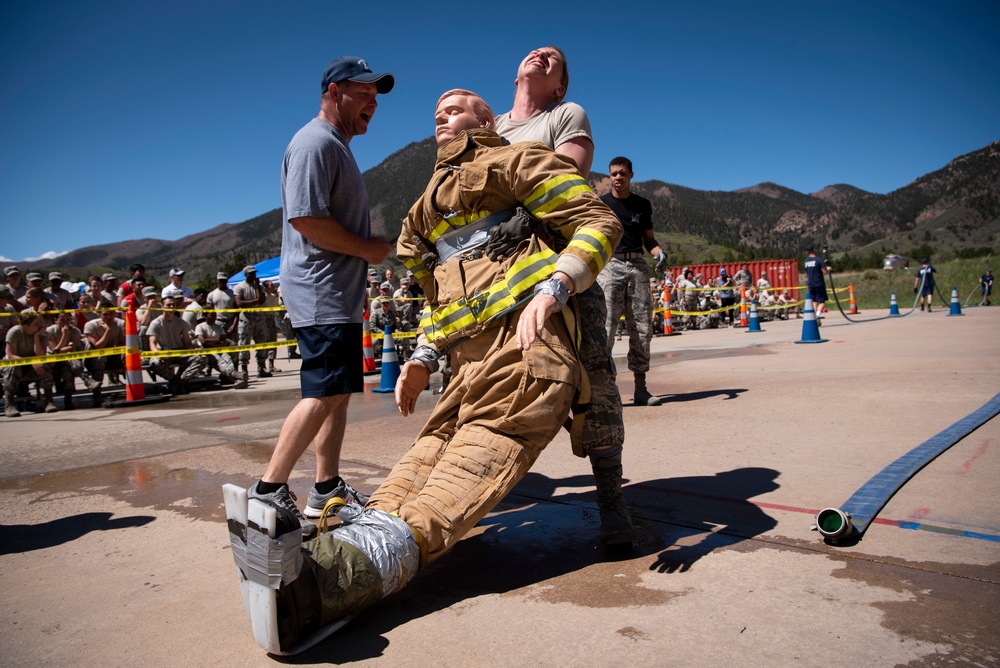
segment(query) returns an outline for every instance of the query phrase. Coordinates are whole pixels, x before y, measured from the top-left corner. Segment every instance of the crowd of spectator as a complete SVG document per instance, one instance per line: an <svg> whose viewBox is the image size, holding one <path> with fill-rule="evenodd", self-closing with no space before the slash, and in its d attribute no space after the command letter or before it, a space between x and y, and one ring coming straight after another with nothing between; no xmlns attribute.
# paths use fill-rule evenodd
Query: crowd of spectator
<svg viewBox="0 0 1000 668"><path fill-rule="evenodd" d="M4 282L0 287L0 333L5 341L4 358L13 359L123 347L125 343L124 310L135 309L140 347L144 351L191 350L190 356L173 354L144 358L144 370L154 380L164 379L171 394L187 393L191 382L216 374L215 381L238 390L249 386L248 369L249 353L212 352L212 349L247 343L275 343L279 329L289 341L295 337L284 310L250 310L282 306L280 291L272 281L258 282L254 266L244 267L245 280L233 290L228 287L228 275L220 271L216 290L192 289L184 284L185 271L176 267L169 271L169 283L160 290L147 283L145 266L136 263L129 268L129 278L120 283L112 273L89 277L75 294L62 287L66 280L60 272L49 272L47 286L44 275L35 271L23 275L17 266L4 267ZM121 384L125 376L123 354L89 356L83 359L3 367L5 416L20 416L18 401L49 413L60 410L56 400L60 395L63 411L75 408L73 400L78 385L92 395L94 407L102 404L104 388ZM279 371L275 366L276 346L257 352L258 377L264 379ZM294 344L286 347L290 359L299 358Z"/></svg>
<svg viewBox="0 0 1000 668"><path fill-rule="evenodd" d="M748 304L757 304L760 320L787 319L792 315L798 316L798 307L794 296L789 289L773 289L765 270L755 279L747 264L743 264L736 274L730 276L725 268L720 269L717 276L706 276L686 267L680 269L675 276L671 271L662 277L649 279L654 308L654 335L663 332L663 310L667 308L678 315L672 315L672 327L681 330L712 329L729 326L738 327L741 291L745 292Z"/></svg>
<svg viewBox="0 0 1000 668"><path fill-rule="evenodd" d="M125 310L135 310L141 351L191 350L191 355L146 356L142 368L153 381L163 380L172 394L188 393L197 380L208 379L234 389L248 388L250 352L230 353L212 351L229 346L277 342L279 330L287 341L295 338L285 310L274 310L282 305L280 289L272 280L258 281L254 266L244 267L244 281L230 288L228 274L219 271L215 290L187 287L183 268L170 268L169 283L160 290L147 281L145 266L134 263L122 283L111 273L90 277L74 294L63 288L65 277L58 272L49 272L47 285L43 273L31 272L25 275L15 266L6 266L0 290L0 334L6 343L4 358L43 357L51 354L125 347ZM124 385L124 359L120 353L75 360L4 367L3 376L6 417L19 416L18 402L48 412L58 411L57 397L64 411L74 409L74 395L79 389L91 394L94 406L100 406L107 387ZM376 339L390 327L401 359L406 361L416 344L415 336L424 302L422 292L410 272L398 279L390 267L382 274L374 267L369 270L369 321ZM275 365L278 346L255 351L258 379L265 379L280 371ZM289 359L301 359L294 344L284 347ZM375 356L381 356L382 344L373 345Z"/></svg>

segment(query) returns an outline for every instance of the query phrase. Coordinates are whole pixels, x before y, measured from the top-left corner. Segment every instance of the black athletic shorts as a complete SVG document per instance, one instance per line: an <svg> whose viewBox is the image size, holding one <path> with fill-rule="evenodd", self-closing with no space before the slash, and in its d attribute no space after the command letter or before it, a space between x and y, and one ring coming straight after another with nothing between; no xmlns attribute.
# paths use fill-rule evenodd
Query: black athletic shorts
<svg viewBox="0 0 1000 668"><path fill-rule="evenodd" d="M322 325L293 328L302 360L300 374L302 398L317 398L361 392L364 388L363 363L363 327L361 323L334 325Z"/></svg>

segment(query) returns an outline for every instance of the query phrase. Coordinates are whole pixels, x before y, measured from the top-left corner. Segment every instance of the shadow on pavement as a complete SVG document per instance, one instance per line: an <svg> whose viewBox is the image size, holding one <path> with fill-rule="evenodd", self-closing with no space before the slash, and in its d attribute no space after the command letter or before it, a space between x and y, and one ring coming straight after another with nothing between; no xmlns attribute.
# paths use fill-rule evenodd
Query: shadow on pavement
<svg viewBox="0 0 1000 668"><path fill-rule="evenodd" d="M679 394L662 394L657 396L665 403L677 403L695 401L712 398L719 396L725 396L724 400L729 400L738 398L739 394L749 391L745 388L739 388L737 389L727 389L707 390L703 391Z"/></svg>
<svg viewBox="0 0 1000 668"><path fill-rule="evenodd" d="M101 512L94 512L65 517L35 525L0 525L0 555L20 553L57 546L77 539L93 531L102 531L138 527L152 522L155 518L151 516L134 516L111 519L113 513Z"/></svg>
<svg viewBox="0 0 1000 668"><path fill-rule="evenodd" d="M449 554L425 568L406 589L375 606L316 647L296 657L271 657L290 664L345 663L380 657L390 642L384 635L393 628L475 597L509 594L555 578L577 575L582 581L579 605L627 605L637 591L627 592L624 600L611 600L620 584L609 582L599 566L609 561L633 561L639 570L650 570L665 574L685 572L710 551L749 539L774 527L776 522L747 499L777 489L778 470L759 468L743 468L707 476L663 479L625 486L625 494L637 528L634 550L626 554L606 551L597 541L599 520L591 474L554 479L530 471L509 496L477 526L474 534L459 542Z"/></svg>

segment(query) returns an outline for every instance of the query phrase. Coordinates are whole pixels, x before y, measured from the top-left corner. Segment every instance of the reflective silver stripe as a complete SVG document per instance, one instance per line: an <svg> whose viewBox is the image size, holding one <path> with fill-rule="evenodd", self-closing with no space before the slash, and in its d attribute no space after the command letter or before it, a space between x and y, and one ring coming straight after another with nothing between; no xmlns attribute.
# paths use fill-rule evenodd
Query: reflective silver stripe
<svg viewBox="0 0 1000 668"><path fill-rule="evenodd" d="M486 243L489 231L505 220L509 219L513 214L515 210L511 209L492 214L467 225L455 229L439 236L434 242L441 263L460 253L478 248Z"/></svg>
<svg viewBox="0 0 1000 668"><path fill-rule="evenodd" d="M126 373L126 378L127 384L134 385L142 385L143 383L142 374L141 370L127 370Z"/></svg>

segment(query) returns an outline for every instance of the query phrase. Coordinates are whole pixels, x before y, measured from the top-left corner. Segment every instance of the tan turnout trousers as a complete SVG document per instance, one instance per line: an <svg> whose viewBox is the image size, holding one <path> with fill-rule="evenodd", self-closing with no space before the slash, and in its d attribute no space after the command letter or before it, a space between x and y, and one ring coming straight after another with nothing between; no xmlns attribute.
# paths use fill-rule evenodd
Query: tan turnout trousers
<svg viewBox="0 0 1000 668"><path fill-rule="evenodd" d="M518 350L515 335L521 309L497 320L492 328L458 343L451 350L454 376L416 440L372 497L368 506L398 515L427 543L423 566L445 553L489 512L520 481L549 442L555 437L570 409L581 376L571 337L560 313L549 318L535 343L526 351Z"/></svg>

